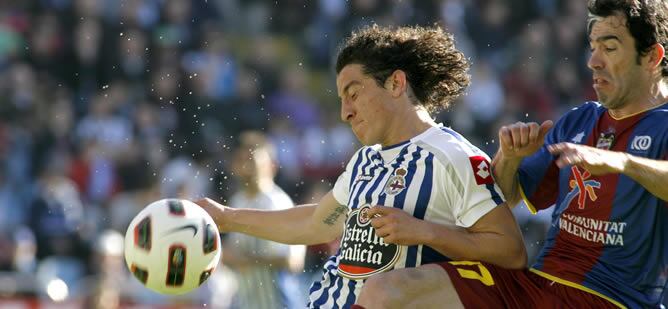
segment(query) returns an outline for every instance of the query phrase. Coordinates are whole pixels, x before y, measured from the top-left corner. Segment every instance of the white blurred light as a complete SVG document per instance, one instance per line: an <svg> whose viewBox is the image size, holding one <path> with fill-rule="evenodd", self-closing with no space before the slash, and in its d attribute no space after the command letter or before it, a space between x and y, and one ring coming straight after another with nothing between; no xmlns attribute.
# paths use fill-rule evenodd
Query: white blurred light
<svg viewBox="0 0 668 309"><path fill-rule="evenodd" d="M59 279L55 279L50 281L47 285L47 289L46 290L48 295L53 301L58 302L65 300L67 298L69 293L67 284L63 280Z"/></svg>

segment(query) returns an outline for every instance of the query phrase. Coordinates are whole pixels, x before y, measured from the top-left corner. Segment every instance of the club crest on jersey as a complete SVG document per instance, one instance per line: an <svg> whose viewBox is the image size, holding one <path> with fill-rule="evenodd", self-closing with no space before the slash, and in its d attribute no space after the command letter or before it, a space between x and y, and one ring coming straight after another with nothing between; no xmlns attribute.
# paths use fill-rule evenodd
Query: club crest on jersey
<svg viewBox="0 0 668 309"><path fill-rule="evenodd" d="M571 190L566 196L565 201L566 205L570 205L573 200L577 197L578 209L585 209L587 200L595 202L598 198L594 189L600 189L601 185L601 182L588 178L592 175L587 171L581 173L577 166L572 166L571 169L573 175L573 179L569 183Z"/></svg>
<svg viewBox="0 0 668 309"><path fill-rule="evenodd" d="M376 234L368 214L370 205L365 205L352 211L347 218L345 229L340 246L340 258L338 266L338 274L344 277L355 280L360 280L365 279L374 274L383 272L392 269L400 256L402 247L395 244L386 244L381 237Z"/></svg>
<svg viewBox="0 0 668 309"><path fill-rule="evenodd" d="M607 150L611 149L613 145L615 138L615 134L613 133L601 133L598 139L596 144L596 148Z"/></svg>
<svg viewBox="0 0 668 309"><path fill-rule="evenodd" d="M399 167L394 171L394 175L388 180L384 188L384 192L389 195L395 195L399 193L405 189L406 185L405 175L407 174L407 170L403 167Z"/></svg>

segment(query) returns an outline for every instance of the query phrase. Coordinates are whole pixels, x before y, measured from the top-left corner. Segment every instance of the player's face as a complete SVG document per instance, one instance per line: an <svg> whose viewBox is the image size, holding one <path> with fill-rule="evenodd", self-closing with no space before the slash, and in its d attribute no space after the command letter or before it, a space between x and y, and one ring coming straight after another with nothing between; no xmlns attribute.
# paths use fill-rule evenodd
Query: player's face
<svg viewBox="0 0 668 309"><path fill-rule="evenodd" d="M359 141L365 145L383 144L388 132L387 129L390 117L386 104L390 104L391 97L388 90L379 86L373 78L363 73L362 66L358 64L350 64L343 68L337 77L337 90L338 94L341 99L341 119L350 124L353 131Z"/></svg>
<svg viewBox="0 0 668 309"><path fill-rule="evenodd" d="M588 66L593 72L593 86L602 105L610 109L618 109L641 96L646 89L644 85L648 82L648 74L637 61L637 52L635 46L635 41L626 25L626 18L619 15L613 15L599 20L594 23L589 37L591 52Z"/></svg>

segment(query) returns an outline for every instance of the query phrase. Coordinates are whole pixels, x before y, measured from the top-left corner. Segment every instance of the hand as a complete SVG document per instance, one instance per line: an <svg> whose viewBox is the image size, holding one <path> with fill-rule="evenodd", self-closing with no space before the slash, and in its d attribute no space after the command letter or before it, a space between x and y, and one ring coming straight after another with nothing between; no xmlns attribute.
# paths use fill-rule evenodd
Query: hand
<svg viewBox="0 0 668 309"><path fill-rule="evenodd" d="M401 209L377 205L370 208L368 214L371 218L371 224L375 229L377 235L383 238L384 243L403 245L414 245L423 243L422 238L422 229L424 221L416 218Z"/></svg>
<svg viewBox="0 0 668 309"><path fill-rule="evenodd" d="M569 143L560 143L548 146L548 150L554 155L558 157L555 163L560 168L570 165L574 165L585 169L594 175L598 175L614 173L622 173L629 159L627 154L622 152L618 152L600 149L588 146Z"/></svg>
<svg viewBox="0 0 668 309"><path fill-rule="evenodd" d="M548 120L539 125L535 122L527 123L519 122L506 126L501 127L499 133L500 149L505 158L516 158L520 159L530 155L537 151L544 143L544 139L549 129L553 126L553 122Z"/></svg>
<svg viewBox="0 0 668 309"><path fill-rule="evenodd" d="M217 225L220 232L229 232L225 229L226 223L225 225L226 213L230 213L230 208L219 203L209 198L204 198L193 202L205 210L212 218Z"/></svg>

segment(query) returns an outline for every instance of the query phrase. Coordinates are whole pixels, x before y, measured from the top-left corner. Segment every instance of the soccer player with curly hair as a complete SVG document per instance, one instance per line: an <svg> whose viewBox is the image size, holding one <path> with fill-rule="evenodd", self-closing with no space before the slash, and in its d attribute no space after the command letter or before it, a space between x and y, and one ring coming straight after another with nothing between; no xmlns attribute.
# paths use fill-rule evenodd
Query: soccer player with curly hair
<svg viewBox="0 0 668 309"><path fill-rule="evenodd" d="M341 103L341 119L350 125L355 135L364 146L354 154L332 189L319 203L277 211L265 211L229 208L209 199L197 201L213 216L221 231L245 233L257 237L290 244L312 244L323 243L341 237L340 250L325 263L321 280L311 286L308 306L316 308L350 308L355 303L366 279L393 269L417 267L425 264L455 260L481 261L509 268L525 268L527 256L518 227L493 178L489 157L453 130L435 122L430 113L446 107L469 86L468 63L463 53L456 49L452 35L437 27L407 27L391 28L372 26L353 33L344 43L336 61L336 84ZM466 262L472 265L483 265L479 262Z"/></svg>

